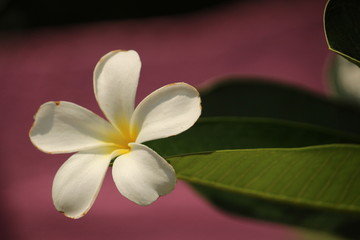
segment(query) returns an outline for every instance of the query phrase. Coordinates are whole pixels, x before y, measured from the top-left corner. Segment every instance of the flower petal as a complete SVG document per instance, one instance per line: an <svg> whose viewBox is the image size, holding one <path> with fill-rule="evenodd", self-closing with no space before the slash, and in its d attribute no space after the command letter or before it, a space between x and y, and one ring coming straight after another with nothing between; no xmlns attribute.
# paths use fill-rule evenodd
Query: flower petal
<svg viewBox="0 0 360 240"><path fill-rule="evenodd" d="M120 142L121 136L116 129L112 127L110 123L88 110L78 105L68 102L47 102L40 107L34 118L35 118L34 124L29 133L32 143L44 152L55 153L60 153L73 152L113 144L112 142Z"/></svg>
<svg viewBox="0 0 360 240"><path fill-rule="evenodd" d="M111 156L108 151L103 150L96 152L95 150L84 152L80 152L73 155L63 164L56 174L53 184L52 193L53 202L57 210L63 213L68 217L73 218L79 218L85 215L95 201L105 176L106 172L111 160Z"/></svg>
<svg viewBox="0 0 360 240"><path fill-rule="evenodd" d="M135 98L141 66L141 62L138 53L130 49L130 51L113 51L103 56L96 66L94 72L94 89L97 100L101 109L112 124L122 131L127 135L129 121L134 109Z"/></svg>
<svg viewBox="0 0 360 240"><path fill-rule="evenodd" d="M131 147L131 151L118 157L114 162L112 170L113 178L116 185L121 194L130 200L140 205L148 205L155 201L158 197L171 192L176 184L176 177L175 172L171 165L164 160L164 159L151 149L141 144L132 143L128 145Z"/></svg>
<svg viewBox="0 0 360 240"><path fill-rule="evenodd" d="M184 83L177 83L173 84L167 85L155 91L146 97L137 107L134 112L131 122L131 136L137 136L136 141L139 143L151 140L167 137L181 133L191 127L199 117L201 113L201 102L198 91L193 87Z"/></svg>

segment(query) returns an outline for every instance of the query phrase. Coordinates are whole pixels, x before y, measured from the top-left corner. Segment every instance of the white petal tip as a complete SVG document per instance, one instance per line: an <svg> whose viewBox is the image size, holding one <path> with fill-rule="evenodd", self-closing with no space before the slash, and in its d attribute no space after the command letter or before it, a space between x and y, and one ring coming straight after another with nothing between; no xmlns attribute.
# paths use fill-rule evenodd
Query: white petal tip
<svg viewBox="0 0 360 240"><path fill-rule="evenodd" d="M86 215L87 211L85 212L80 215L78 215L72 216L62 211L57 211L66 217L72 219L78 219Z"/></svg>
<svg viewBox="0 0 360 240"><path fill-rule="evenodd" d="M150 201L146 202L137 202L135 203L141 206L145 206L143 207L148 206L155 202L159 197L158 195L156 198Z"/></svg>
<svg viewBox="0 0 360 240"><path fill-rule="evenodd" d="M53 152L46 150L39 146L35 139L36 135L38 135L39 121L39 115L42 114L41 111L45 111L44 108L50 108L54 107L52 105L58 106L62 102L58 101L51 101L43 104L39 107L37 111L33 117L34 120L30 128L28 135L31 142L38 150L44 152L44 153L53 154Z"/></svg>
<svg viewBox="0 0 360 240"><path fill-rule="evenodd" d="M57 209L55 205L56 210L63 215L68 218L73 219L77 219L81 218L87 214L89 212L90 208L89 208L82 212L78 211L74 211L66 212L67 211Z"/></svg>
<svg viewBox="0 0 360 240"><path fill-rule="evenodd" d="M109 58L111 56L115 55L117 53L122 52L126 52L126 50L115 50L108 52L108 53L101 57L99 61L98 60L98 64L103 62Z"/></svg>
<svg viewBox="0 0 360 240"><path fill-rule="evenodd" d="M134 50L129 50L117 49L119 50L114 50L109 52L103 56L102 56L98 62L98 65L103 62L107 60L111 57L119 53L133 53L138 56L138 53Z"/></svg>
<svg viewBox="0 0 360 240"><path fill-rule="evenodd" d="M147 201L141 202L134 202L137 204L141 206L148 206L152 204L162 197L170 193L174 190L176 183L166 192L166 193L158 195L152 199L151 200L147 199ZM129 199L132 201L134 200Z"/></svg>

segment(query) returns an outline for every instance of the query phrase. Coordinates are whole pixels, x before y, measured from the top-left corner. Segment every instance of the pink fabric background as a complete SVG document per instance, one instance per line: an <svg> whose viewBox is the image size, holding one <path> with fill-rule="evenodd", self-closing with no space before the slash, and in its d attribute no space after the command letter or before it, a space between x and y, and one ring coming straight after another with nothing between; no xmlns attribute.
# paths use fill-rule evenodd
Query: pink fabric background
<svg viewBox="0 0 360 240"><path fill-rule="evenodd" d="M1 206L1 230L6 239L27 239L31 240L52 239L190 239L295 239L300 236L291 228L276 224L228 216L215 209L182 182L178 182L175 191L148 207L137 206L120 195L117 191L109 172L94 206L87 215L79 220L71 220L56 212L51 201L51 187L53 178L57 170L69 155L48 155L39 151L31 145L28 136L35 112L42 103L51 100L65 100L75 102L100 114L92 90L92 71L99 58L109 51L116 49L135 49L140 53L143 65L138 95L139 100L156 88L172 82L183 81L198 86L222 76L234 75L251 76L264 76L300 86L323 94L327 91L323 79L323 67L328 53L322 25L322 15L325 4L324 0L274 1L264 0L235 3L224 7L178 17L164 17L153 19L106 22L58 28L48 28L8 35L3 34L0 39L1 119L1 159L0 166Z"/></svg>

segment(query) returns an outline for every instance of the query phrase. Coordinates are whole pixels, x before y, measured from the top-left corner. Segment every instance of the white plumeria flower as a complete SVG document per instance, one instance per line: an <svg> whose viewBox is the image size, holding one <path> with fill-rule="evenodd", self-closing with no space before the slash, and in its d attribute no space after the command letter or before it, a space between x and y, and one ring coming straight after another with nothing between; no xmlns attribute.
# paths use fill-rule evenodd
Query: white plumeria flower
<svg viewBox="0 0 360 240"><path fill-rule="evenodd" d="M54 154L76 152L61 167L56 174L53 184L52 196L56 209L71 218L80 218L90 209L98 194L111 160L115 158L112 168L112 175L117 188L123 196L140 205L147 205L152 203L160 196L170 193L176 184L176 177L174 169L164 159L151 149L141 143L178 134L188 129L197 121L201 112L200 99L198 91L190 85L183 83L170 84L158 89L149 95L134 109L135 97L141 65L140 59L136 51L113 51L104 56L97 64L94 71L94 89L96 98L99 105L109 122L90 111L76 104L64 101L58 102L48 102L42 105L35 116L35 120L30 132L31 142L42 151Z"/></svg>

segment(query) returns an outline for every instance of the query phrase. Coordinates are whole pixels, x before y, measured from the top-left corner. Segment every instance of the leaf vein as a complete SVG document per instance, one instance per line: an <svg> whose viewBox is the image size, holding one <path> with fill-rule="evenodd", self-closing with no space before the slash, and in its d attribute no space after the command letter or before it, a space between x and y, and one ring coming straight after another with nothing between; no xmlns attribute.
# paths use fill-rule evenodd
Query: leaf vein
<svg viewBox="0 0 360 240"><path fill-rule="evenodd" d="M344 201L351 187L359 175L360 171L360 168L357 168L357 169L351 177L348 183L342 193L340 197L339 196L339 201L340 203Z"/></svg>
<svg viewBox="0 0 360 240"><path fill-rule="evenodd" d="M342 158L339 162L335 169L331 175L323 186L318 192L315 197L315 199L319 199L326 191L329 187L331 183L335 180L335 176L336 177L338 173L341 168L345 163L346 158Z"/></svg>
<svg viewBox="0 0 360 240"><path fill-rule="evenodd" d="M304 185L300 190L297 195L298 199L299 198L304 195L304 194L308 189L316 176L323 170L329 160L329 158L324 161L323 162L320 166L321 167L317 168L315 172L311 175L310 179L308 179Z"/></svg>
<svg viewBox="0 0 360 240"><path fill-rule="evenodd" d="M257 180L261 178L271 169L275 166L278 161L273 161L272 164L270 164L269 168L267 165L262 167L264 168L254 177L248 181L247 182L244 186L245 188L249 186Z"/></svg>
<svg viewBox="0 0 360 240"><path fill-rule="evenodd" d="M278 181L287 173L288 173L288 170L294 167L298 162L294 161L291 161L292 164L287 164L285 169L282 170L281 174L278 174L276 178L266 187L264 191L271 191L271 190Z"/></svg>

